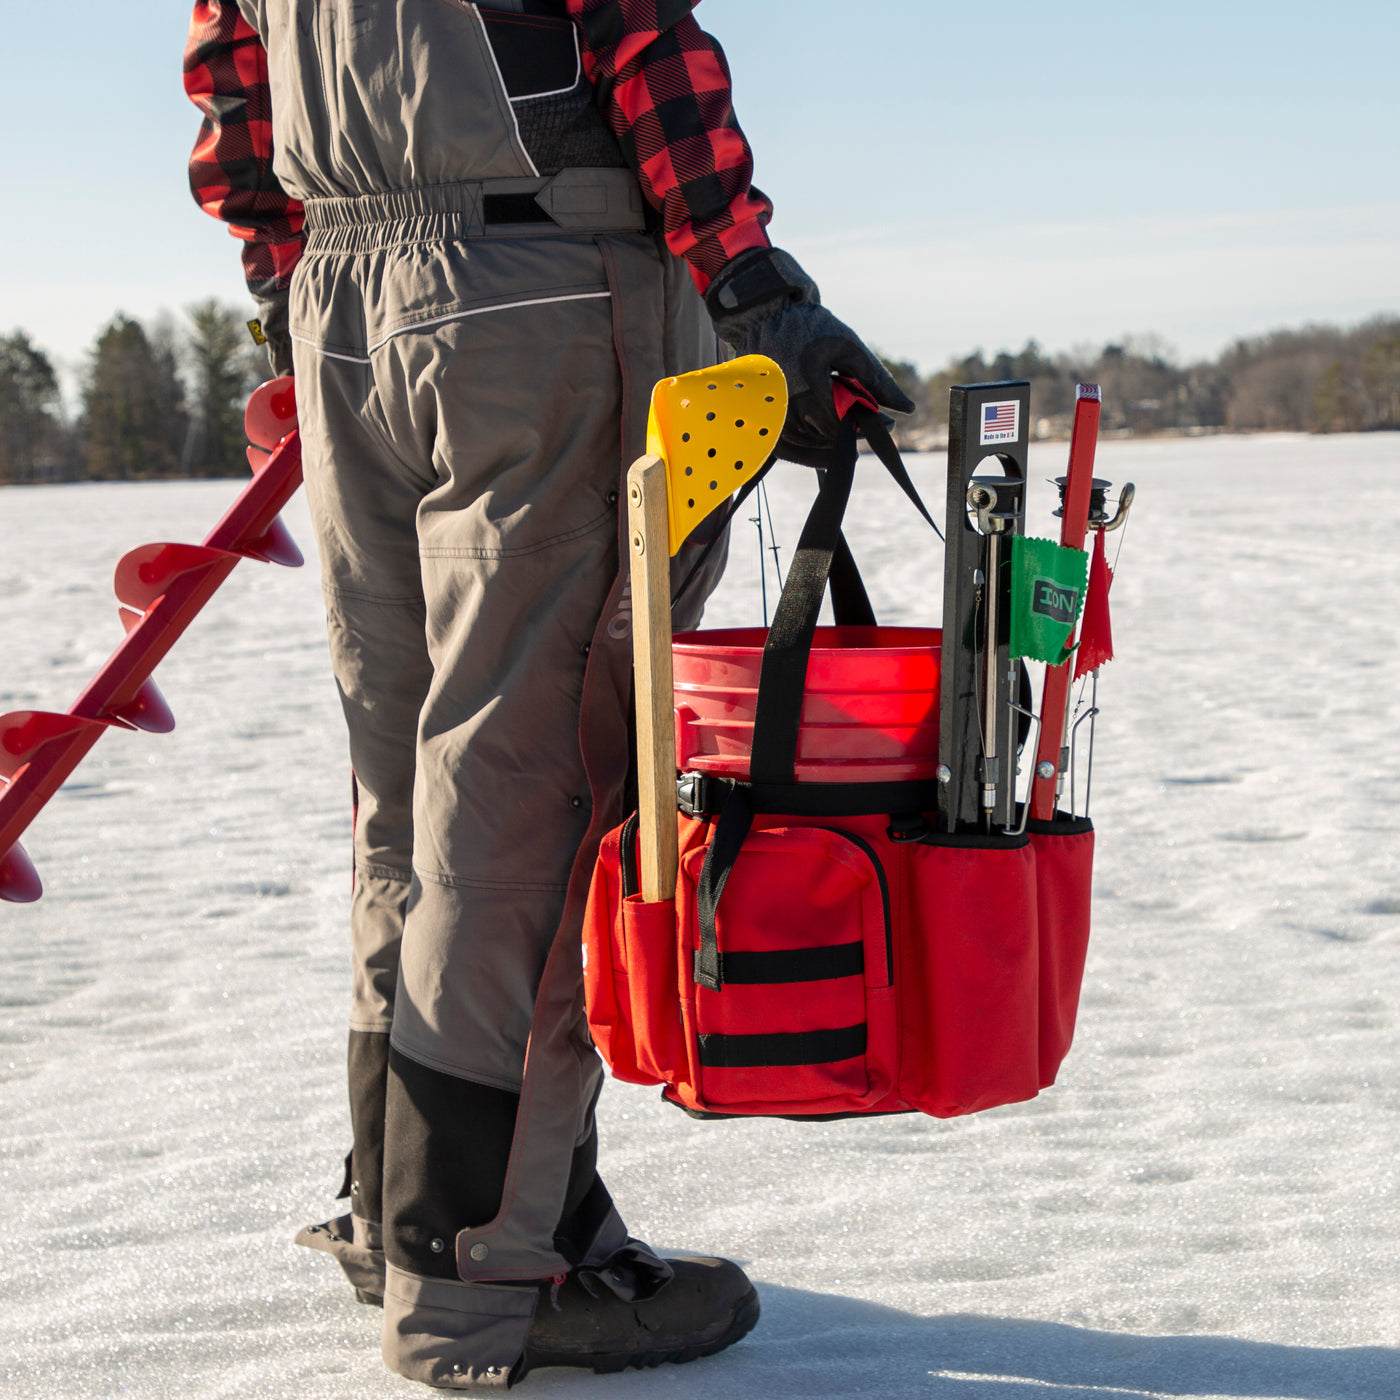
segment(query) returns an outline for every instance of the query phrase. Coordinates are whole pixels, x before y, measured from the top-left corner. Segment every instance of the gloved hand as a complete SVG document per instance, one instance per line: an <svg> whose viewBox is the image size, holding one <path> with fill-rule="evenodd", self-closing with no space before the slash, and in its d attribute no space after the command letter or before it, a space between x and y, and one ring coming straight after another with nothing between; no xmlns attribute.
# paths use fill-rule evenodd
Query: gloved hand
<svg viewBox="0 0 1400 1400"><path fill-rule="evenodd" d="M739 354L763 354L777 362L786 377L789 396L788 414L777 451L786 459L816 468L829 463L840 426L832 394L832 374L856 379L885 408L909 414L916 408L856 334L821 305L818 288L793 258L777 248L748 249L726 263L708 287L705 298L717 334Z"/></svg>
<svg viewBox="0 0 1400 1400"><path fill-rule="evenodd" d="M259 318L257 324L263 340L257 341L265 351L273 373L276 377L293 375L292 341L289 333L288 296L284 292L277 297L258 300Z"/></svg>

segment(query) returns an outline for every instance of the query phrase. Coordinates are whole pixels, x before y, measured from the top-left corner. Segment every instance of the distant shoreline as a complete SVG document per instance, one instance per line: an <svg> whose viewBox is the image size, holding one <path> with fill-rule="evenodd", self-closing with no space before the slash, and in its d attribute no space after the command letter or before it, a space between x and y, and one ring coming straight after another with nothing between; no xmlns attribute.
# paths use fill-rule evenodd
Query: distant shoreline
<svg viewBox="0 0 1400 1400"><path fill-rule="evenodd" d="M1330 432L1307 432L1295 430L1235 430L1211 427L1190 429L1165 429L1157 431L1141 431L1133 429L1110 429L1099 432L1099 442L1193 440L1205 438L1326 438L1363 437L1370 438L1390 434L1400 437L1400 428L1377 428ZM186 475L137 478L73 478L18 482L0 480L0 490L45 487L73 487L103 485L167 485L201 483L228 483L232 485L245 485L252 477ZM908 453L936 454L946 452L946 443L920 444L900 441L901 450ZM1065 443L1069 441L1068 433L1032 438L1032 445ZM862 455L873 455L862 442Z"/></svg>

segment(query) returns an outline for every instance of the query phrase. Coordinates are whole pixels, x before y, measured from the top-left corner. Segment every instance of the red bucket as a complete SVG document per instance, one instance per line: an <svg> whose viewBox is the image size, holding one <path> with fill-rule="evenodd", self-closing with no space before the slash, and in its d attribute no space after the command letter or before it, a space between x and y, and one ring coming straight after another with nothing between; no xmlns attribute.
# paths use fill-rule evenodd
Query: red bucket
<svg viewBox="0 0 1400 1400"><path fill-rule="evenodd" d="M932 628L818 626L809 659L796 760L798 782L865 782L933 779L937 770L941 630ZM748 777L757 692L767 628L739 628L676 634L673 649L677 767L741 780Z"/></svg>

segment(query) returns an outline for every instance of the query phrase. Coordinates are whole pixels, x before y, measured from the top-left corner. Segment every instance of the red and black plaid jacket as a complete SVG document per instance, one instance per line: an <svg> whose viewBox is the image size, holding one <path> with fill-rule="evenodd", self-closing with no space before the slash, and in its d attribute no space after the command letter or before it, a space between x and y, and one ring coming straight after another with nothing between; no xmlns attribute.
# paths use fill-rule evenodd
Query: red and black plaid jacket
<svg viewBox="0 0 1400 1400"><path fill-rule="evenodd" d="M748 248L769 245L765 231L773 206L751 186L752 154L733 112L729 69L720 46L700 29L690 12L700 0L558 0L580 31L584 70L648 200L661 212L665 239L672 252L685 258L701 292L729 258ZM301 252L302 207L283 190L272 171L272 128L266 52L232 0L199 0L194 9L184 65L184 88L205 116L190 162L190 186L198 203L246 243L242 260L250 290L258 301L275 301L286 288Z"/></svg>

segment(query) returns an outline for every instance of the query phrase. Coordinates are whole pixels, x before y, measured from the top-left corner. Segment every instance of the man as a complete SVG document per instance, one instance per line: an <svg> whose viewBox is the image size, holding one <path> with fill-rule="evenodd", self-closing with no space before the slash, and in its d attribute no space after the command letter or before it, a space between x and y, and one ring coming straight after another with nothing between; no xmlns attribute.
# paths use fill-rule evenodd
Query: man
<svg viewBox="0 0 1400 1400"><path fill-rule="evenodd" d="M298 1237L336 1256L363 1301L384 1302L384 1359L400 1374L437 1386L507 1386L538 1365L611 1368L707 1355L742 1337L759 1315L756 1294L738 1267L721 1260L662 1260L627 1234L595 1169L599 1067L582 1014L579 925L598 840L624 814L630 672L620 481L642 446L651 384L720 359L714 330L738 351L770 353L788 373L791 401L783 454L818 466L837 431L830 375L850 374L896 410L911 407L857 337L821 307L814 284L766 238L771 206L751 185L751 153L733 115L725 57L690 16L693 0L203 0L194 8L185 87L206 115L190 168L195 197L245 241L244 264L276 370L296 373L306 481L321 554L333 662L346 716L357 793L349 1077L354 1145L346 1166L350 1214ZM692 626L723 562L719 551L675 620Z"/></svg>

